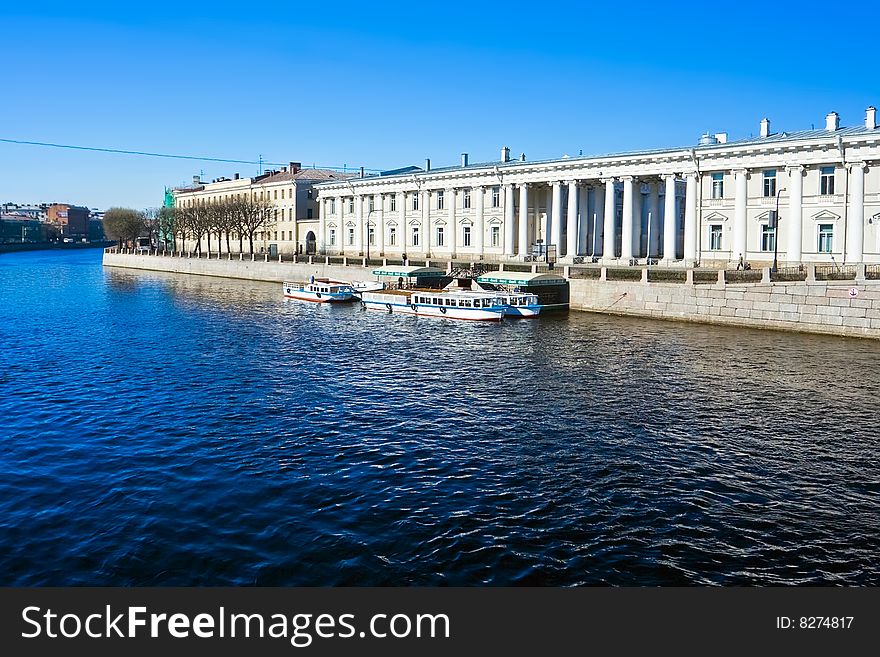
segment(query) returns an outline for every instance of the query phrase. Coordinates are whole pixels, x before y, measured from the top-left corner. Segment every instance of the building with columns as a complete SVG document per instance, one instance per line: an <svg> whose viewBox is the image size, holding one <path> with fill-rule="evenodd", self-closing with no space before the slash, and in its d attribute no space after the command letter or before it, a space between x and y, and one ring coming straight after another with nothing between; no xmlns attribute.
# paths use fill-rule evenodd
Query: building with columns
<svg viewBox="0 0 880 657"><path fill-rule="evenodd" d="M843 128L836 112L827 114L824 128L793 132L772 132L769 120L761 120L759 136L730 142L725 133L703 135L695 146L597 156L583 156L528 162L523 155L514 160L505 146L498 161L471 164L463 153L460 166L431 169L430 164L315 185L319 198L318 253L333 255L384 257L414 256L466 260L531 260L548 252L560 262L574 263L596 261L627 265L655 261L672 265L735 266L741 259L754 265L772 262L775 250L782 264L880 262L880 136L874 107L869 107L861 125ZM778 209L779 223L774 228L772 214Z"/></svg>

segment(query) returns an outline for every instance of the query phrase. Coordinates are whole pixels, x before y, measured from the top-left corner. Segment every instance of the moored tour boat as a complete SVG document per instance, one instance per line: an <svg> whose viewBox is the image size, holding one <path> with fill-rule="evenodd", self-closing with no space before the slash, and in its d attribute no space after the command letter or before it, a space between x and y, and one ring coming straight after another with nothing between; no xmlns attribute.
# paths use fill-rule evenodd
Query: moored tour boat
<svg viewBox="0 0 880 657"><path fill-rule="evenodd" d="M482 321L501 321L508 307L496 297L484 293L464 292L449 292L437 290L382 290L384 291L365 292L360 296L363 307L369 310L377 310L389 313L402 313L420 316Z"/></svg>
<svg viewBox="0 0 880 657"><path fill-rule="evenodd" d="M287 282L283 283L284 295L287 298L320 303L327 303L351 301L355 298L355 292L351 285L337 282L333 282L326 279L314 279L306 284L291 283Z"/></svg>

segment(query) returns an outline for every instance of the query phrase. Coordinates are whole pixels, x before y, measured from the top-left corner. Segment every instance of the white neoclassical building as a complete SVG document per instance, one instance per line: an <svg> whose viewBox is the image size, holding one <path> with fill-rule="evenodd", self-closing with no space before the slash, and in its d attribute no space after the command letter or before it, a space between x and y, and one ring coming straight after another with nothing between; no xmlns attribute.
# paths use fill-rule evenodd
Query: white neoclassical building
<svg viewBox="0 0 880 657"><path fill-rule="evenodd" d="M823 262L849 263L880 262L880 136L874 107L869 107L861 125L841 128L837 113L827 114L824 128L793 132L771 132L769 120L761 120L759 137L729 141L726 134L705 135L692 147L527 162L524 156L514 160L505 146L498 161L470 164L464 153L459 167L410 167L368 176L317 184L320 212L317 240L319 254L379 257L415 256L465 260L498 259L527 260L548 250L562 262L600 261L627 264L649 258L672 264L718 266L738 264L740 256L749 263L770 263L776 250L780 263ZM778 209L779 223L775 229L770 215Z"/></svg>

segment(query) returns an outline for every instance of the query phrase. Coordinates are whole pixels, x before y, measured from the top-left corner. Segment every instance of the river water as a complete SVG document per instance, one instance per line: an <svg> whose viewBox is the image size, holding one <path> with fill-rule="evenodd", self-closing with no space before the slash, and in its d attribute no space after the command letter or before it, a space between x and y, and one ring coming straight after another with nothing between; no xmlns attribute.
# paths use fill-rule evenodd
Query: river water
<svg viewBox="0 0 880 657"><path fill-rule="evenodd" d="M390 315L283 300L279 285L101 268L101 250L8 254L0 261L0 585L655 585L880 584L880 473L877 468L880 343L869 341L620 318L577 313L497 325Z"/></svg>

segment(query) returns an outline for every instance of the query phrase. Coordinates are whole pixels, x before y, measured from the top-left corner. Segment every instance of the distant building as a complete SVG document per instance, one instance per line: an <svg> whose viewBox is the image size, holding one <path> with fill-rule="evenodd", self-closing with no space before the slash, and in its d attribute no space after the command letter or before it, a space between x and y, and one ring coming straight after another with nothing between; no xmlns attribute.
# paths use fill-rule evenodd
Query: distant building
<svg viewBox="0 0 880 657"><path fill-rule="evenodd" d="M49 223L59 227L63 237L77 240L88 238L89 234L89 225L90 211L87 207L73 206L66 204L60 204L56 203L48 206L47 211L47 220Z"/></svg>
<svg viewBox="0 0 880 657"><path fill-rule="evenodd" d="M290 162L289 166L277 171L271 170L261 175L250 178L242 178L236 173L233 179L221 178L208 183L194 177L192 186L172 190L175 207L187 207L197 202L216 202L249 194L254 199L268 199L275 207L272 225L266 230L259 232L256 237L255 250L268 250L273 243L281 253L315 253L317 246L318 206L313 186L318 183L330 181L340 181L355 175L324 169L303 169L299 162ZM234 250L238 249L238 237L229 240Z"/></svg>
<svg viewBox="0 0 880 657"><path fill-rule="evenodd" d="M19 214L6 214L0 213L0 243L45 242L57 240L59 235L58 228L50 224Z"/></svg>

